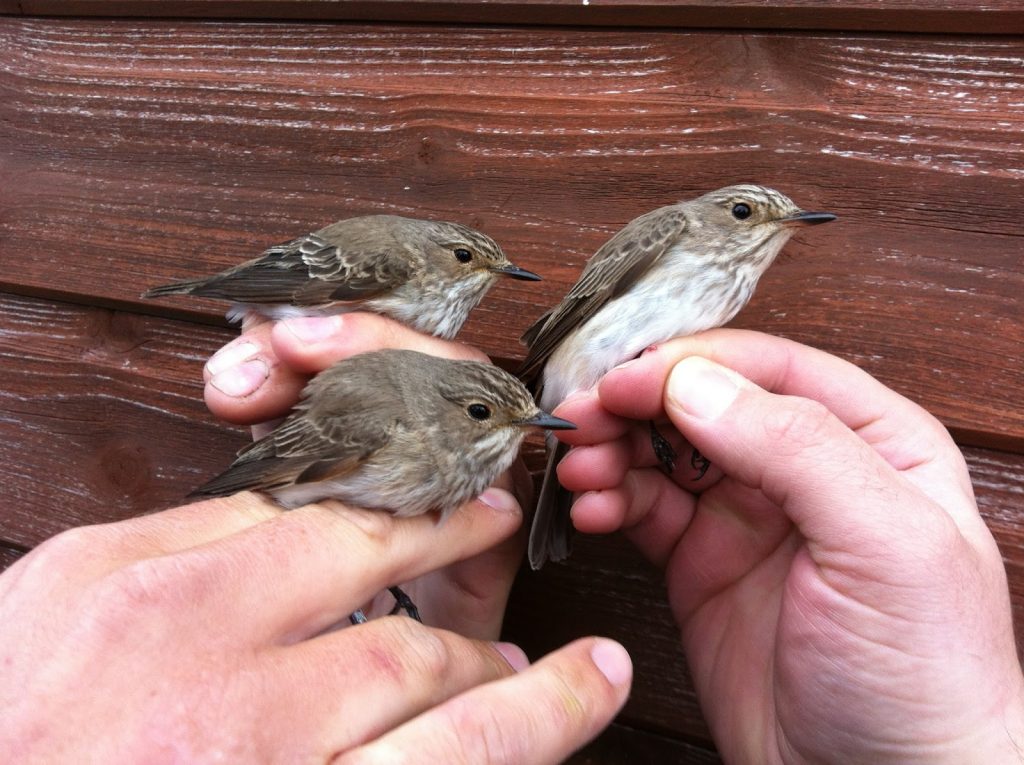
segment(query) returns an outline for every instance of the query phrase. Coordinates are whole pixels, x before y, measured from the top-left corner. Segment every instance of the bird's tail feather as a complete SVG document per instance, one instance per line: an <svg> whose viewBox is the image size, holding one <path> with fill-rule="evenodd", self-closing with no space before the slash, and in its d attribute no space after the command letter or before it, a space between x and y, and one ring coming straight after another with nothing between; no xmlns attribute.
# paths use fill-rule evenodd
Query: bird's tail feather
<svg viewBox="0 0 1024 765"><path fill-rule="evenodd" d="M572 494L559 484L555 468L568 451L569 447L561 442L555 442L554 446L549 449L548 460L543 481L534 516L529 539L528 555L532 569L538 570L549 560L557 562L566 559L571 551L572 524L570 514Z"/></svg>
<svg viewBox="0 0 1024 765"><path fill-rule="evenodd" d="M196 288L203 284L206 280L193 280L191 281L185 281L156 286L142 293L141 297L146 299L179 294L190 294Z"/></svg>
<svg viewBox="0 0 1024 765"><path fill-rule="evenodd" d="M295 469L294 460L271 458L270 459L247 461L237 461L222 473L188 494L189 499L229 496L245 490L266 491L280 486L288 482L288 478Z"/></svg>

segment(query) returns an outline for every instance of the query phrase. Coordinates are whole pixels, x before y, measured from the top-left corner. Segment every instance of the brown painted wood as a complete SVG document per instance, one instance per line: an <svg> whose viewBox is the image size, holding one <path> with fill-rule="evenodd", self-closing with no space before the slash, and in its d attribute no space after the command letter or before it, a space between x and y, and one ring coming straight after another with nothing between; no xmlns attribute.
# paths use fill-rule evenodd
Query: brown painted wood
<svg viewBox="0 0 1024 765"><path fill-rule="evenodd" d="M954 0L886 0L882 2L829 2L825 0L790 0L786 2L761 3L748 0L720 0L716 2L675 2L668 0L432 0L371 0L364 2L338 2L334 0L27 0L9 1L0 11L10 13L69 15L305 19L320 19L407 22L434 22L662 27L813 29L978 34L1008 34L1024 32L1024 12L1015 0L990 0L982 5Z"/></svg>
<svg viewBox="0 0 1024 765"><path fill-rule="evenodd" d="M0 393L0 482L0 540L29 548L68 527L123 519L176 504L191 489L229 464L233 452L246 443L246 432L214 422L203 405L201 370L206 357L229 337L226 331L109 311L0 295L0 367L4 370Z"/></svg>
<svg viewBox="0 0 1024 765"><path fill-rule="evenodd" d="M464 335L510 367L521 355L517 334L571 284L587 255L628 219L647 209L741 179L778 185L805 206L838 211L841 222L800 234L736 324L799 339L851 359L938 414L965 446L981 508L1006 559L1018 635L1024 632L1024 413L1019 374L1024 332L1019 297L1024 286L1024 104L1024 40L964 35L1019 32L1022 7L1010 0L972 6L941 0L835 4L803 0L765 6L729 0L719 4L486 2L336 3L227 0L141 2L0 0L0 13L312 16L382 20L647 25L666 29L526 28L0 18L0 385L0 570L49 535L74 525L116 520L168 506L225 465L247 434L212 421L201 401L200 369L205 358L230 337L218 304L181 299L142 303L137 294L154 283L221 268L337 217L384 211L460 220L494 234L516 261L549 277L542 285L501 284L475 314ZM618 538L580 538L571 564L520 573L505 632L536 657L583 633L611 634L629 646L638 667L634 694L619 722L571 762L717 762L682 660L658 575ZM958 36L695 32L667 28L684 26L950 31ZM540 454L533 443L526 458L537 469Z"/></svg>
<svg viewBox="0 0 1024 765"><path fill-rule="evenodd" d="M0 392L0 543L29 548L48 536L75 525L113 521L175 504L187 491L223 467L246 438L244 431L214 423L202 405L200 377L203 360L231 334L217 328L110 310L0 294L0 365L4 370ZM514 588L505 633L536 657L585 634L606 634L622 641L634 656L637 672L633 694L621 718L624 724L691 740L702 751L711 744L687 675L659 575L619 537L580 537L570 564L549 566L539 573L522 571ZM1007 561L1018 634L1024 632L1024 455L972 448L966 450L980 505ZM535 449L528 460L536 470L541 462Z"/></svg>
<svg viewBox="0 0 1024 765"><path fill-rule="evenodd" d="M613 723L593 742L566 760L566 765L664 765L671 762L680 765L718 765L722 762L715 752L709 749L673 738L617 723Z"/></svg>
<svg viewBox="0 0 1024 765"><path fill-rule="evenodd" d="M21 558L27 552L22 548L0 543L0 573L5 570L17 560Z"/></svg>
<svg viewBox="0 0 1024 765"><path fill-rule="evenodd" d="M1021 179L1024 175L1024 41L893 37L567 30L119 21L7 20L0 20L0 167L9 182L0 189L4 257L18 264L3 270L0 286L11 291L218 323L222 306L185 299L140 303L138 293L155 283L226 267L272 244L340 217L385 211L464 221L495 235L515 260L547 276L545 283L499 285L471 320L463 337L505 360L522 356L516 336L566 289L589 254L620 225L645 210L734 181L754 179L780 187L804 205L839 212L841 222L803 233L771 271L738 324L800 339L859 362L884 381L921 401L969 443L1016 449L1024 445L1018 366L1024 336L1018 298L1024 289Z"/></svg>

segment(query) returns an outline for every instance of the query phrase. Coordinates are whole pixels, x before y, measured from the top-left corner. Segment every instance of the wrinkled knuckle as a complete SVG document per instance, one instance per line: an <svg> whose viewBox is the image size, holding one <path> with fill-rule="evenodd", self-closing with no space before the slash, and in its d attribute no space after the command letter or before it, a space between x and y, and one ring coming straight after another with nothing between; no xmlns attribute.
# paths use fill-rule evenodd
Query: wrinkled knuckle
<svg viewBox="0 0 1024 765"><path fill-rule="evenodd" d="M143 620L148 621L169 605L168 590L163 576L148 560L135 563L111 573L96 582L86 597L86 605L80 626L88 637L101 642L120 639L129 624L138 624Z"/></svg>
<svg viewBox="0 0 1024 765"><path fill-rule="evenodd" d="M406 681L421 682L423 678L441 678L448 674L451 669L454 659L452 651L447 642L436 632L409 618L402 616L395 616L380 620L384 633L381 640L390 650L391 655L401 657L400 661Z"/></svg>
<svg viewBox="0 0 1024 765"><path fill-rule="evenodd" d="M191 555L174 555L136 561L108 574L95 584L92 594L92 610L98 614L107 614L112 620L126 614L162 614L171 618L178 618L183 610L194 610L208 593L219 586L223 572L210 555L196 553Z"/></svg>
<svg viewBox="0 0 1024 765"><path fill-rule="evenodd" d="M330 514L321 519L329 524L334 534L339 535L350 543L354 541L351 537L357 537L370 546L376 548L387 546L394 536L395 520L391 514L386 512L339 506L331 507L327 504L323 504Z"/></svg>
<svg viewBox="0 0 1024 765"><path fill-rule="evenodd" d="M828 440L827 434L833 419L831 412L820 402L804 398L790 397L782 405L772 408L764 418L764 427L769 440L783 453L794 453L823 443Z"/></svg>
<svg viewBox="0 0 1024 765"><path fill-rule="evenodd" d="M555 666L551 673L551 682L554 687L551 696L553 700L549 713L561 730L574 730L580 727L589 717L597 701L595 695L600 689L580 671Z"/></svg>
<svg viewBox="0 0 1024 765"><path fill-rule="evenodd" d="M135 562L108 575L98 582L94 596L94 602L102 611L114 611L125 610L135 612L164 606L181 597L181 589L173 584L168 576L167 567L157 560L145 560Z"/></svg>
<svg viewBox="0 0 1024 765"><path fill-rule="evenodd" d="M527 761L527 751L530 743L526 737L509 735L507 731L522 731L525 727L509 719L510 715L519 714L518 710L507 705L499 709L492 705L473 703L459 698L444 707L443 712L444 717L439 729L447 732L450 744L447 750L452 756L450 761L458 764L483 763L497 765Z"/></svg>

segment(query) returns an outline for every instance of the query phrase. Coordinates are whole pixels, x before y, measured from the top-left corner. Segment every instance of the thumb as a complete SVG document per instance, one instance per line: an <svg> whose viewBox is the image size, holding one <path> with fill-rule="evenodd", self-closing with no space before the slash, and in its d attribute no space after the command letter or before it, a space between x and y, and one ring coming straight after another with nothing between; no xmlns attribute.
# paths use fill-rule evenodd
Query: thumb
<svg viewBox="0 0 1024 765"><path fill-rule="evenodd" d="M809 398L771 394L730 369L700 357L689 357L678 362L669 374L662 401L667 415L688 440L730 478L762 492L788 516L807 539L811 553L855 551L858 556L889 556L902 545L948 542L957 531L951 518L927 499L875 451L822 404Z"/></svg>

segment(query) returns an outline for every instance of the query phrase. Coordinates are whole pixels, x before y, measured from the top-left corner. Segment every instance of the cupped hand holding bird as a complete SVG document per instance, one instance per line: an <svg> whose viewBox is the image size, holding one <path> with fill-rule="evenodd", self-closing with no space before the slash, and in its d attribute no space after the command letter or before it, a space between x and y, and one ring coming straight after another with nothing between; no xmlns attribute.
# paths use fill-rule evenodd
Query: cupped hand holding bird
<svg viewBox="0 0 1024 765"><path fill-rule="evenodd" d="M422 334L386 317L361 312L325 317L302 317L273 322L251 312L245 317L242 334L209 359L204 369L206 403L214 415L229 422L252 426L254 437L260 437L290 411L310 377L344 359L366 352L384 349L414 350L453 360L488 361L484 353L471 345ZM474 637L496 637L500 629L508 594L521 558L524 541L521 529L506 541L474 557L428 575L403 587L420 609L426 622ZM532 498L532 483L523 463L518 460L497 486L511 491L524 507ZM386 591L365 611L370 616L388 612L394 603ZM235 383L238 377L258 383L252 386Z"/></svg>
<svg viewBox="0 0 1024 765"><path fill-rule="evenodd" d="M573 420L579 429L557 435L575 447L557 468L561 484L578 494L571 515L578 530L606 533L620 528L665 573L668 594L703 711L725 762L1017 762L1024 733L1024 680L1015 650L1006 575L998 549L978 510L964 458L942 425L929 413L846 361L791 341L747 331L717 330L669 341L610 371L594 388L570 398L554 413ZM666 476L652 450L647 421L666 417L715 466L697 485L685 474Z"/></svg>
<svg viewBox="0 0 1024 765"><path fill-rule="evenodd" d="M626 650L612 641L595 637L579 639L531 665L515 645L494 643L522 546L520 505L508 491L491 487L440 524L432 513L404 518L327 501L286 512L268 497L250 493L213 499L111 524L71 529L39 545L0 576L0 652L8 681L0 689L0 748L11 761L131 763L161 761L473 762L558 763L599 732L625 703L633 673ZM324 321L319 343L299 340L286 325L255 324L211 363L207 397L214 412L239 423L283 415L295 401L305 375L360 351L404 347L456 358L481 359L482 354L466 346L425 337L381 317L354 314ZM331 629L386 586L412 580L408 590L423 609L426 625L403 616L376 618L353 628ZM253 362L265 369L247 395L230 396L215 386ZM503 487L522 491L528 482L505 477Z"/></svg>

